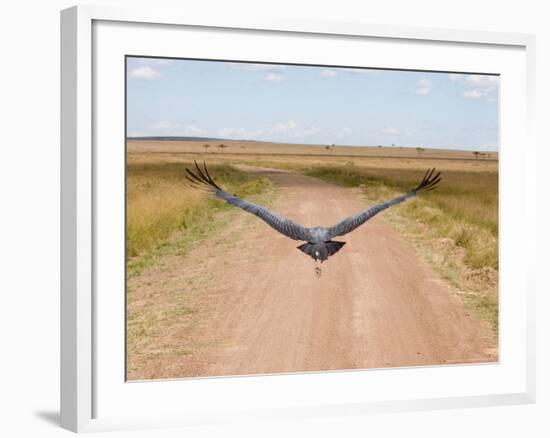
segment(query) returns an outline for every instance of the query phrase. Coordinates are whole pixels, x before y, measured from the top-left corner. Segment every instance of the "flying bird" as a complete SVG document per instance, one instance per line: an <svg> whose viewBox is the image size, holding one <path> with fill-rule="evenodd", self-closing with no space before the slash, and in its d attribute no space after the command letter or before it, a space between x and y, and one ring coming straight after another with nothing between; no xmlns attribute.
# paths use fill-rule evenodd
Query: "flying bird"
<svg viewBox="0 0 550 438"><path fill-rule="evenodd" d="M332 240L333 238L347 234L354 230L382 211L415 196L420 192L433 190L441 180L441 172L435 173L435 168L428 170L419 184L409 192L390 200L361 211L354 215L345 219L331 227L305 227L296 223L289 219L276 214L263 207L249 202L225 191L211 177L204 162L202 170L195 160L195 172L185 168L187 173L186 177L196 188L204 188L216 197L257 216L278 232L294 240L306 242L296 248L316 260L325 261L340 250L346 242Z"/></svg>

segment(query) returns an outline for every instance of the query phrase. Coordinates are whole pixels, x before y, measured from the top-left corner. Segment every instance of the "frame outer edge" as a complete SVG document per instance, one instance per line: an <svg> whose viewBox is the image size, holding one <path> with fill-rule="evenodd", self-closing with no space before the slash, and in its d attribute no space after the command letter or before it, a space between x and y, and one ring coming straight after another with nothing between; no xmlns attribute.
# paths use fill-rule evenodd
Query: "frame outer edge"
<svg viewBox="0 0 550 438"><path fill-rule="evenodd" d="M239 18L232 17L231 22L225 17L213 14L198 13L188 9L180 8L145 7L136 8L108 5L82 5L79 9L85 9L89 16L99 20L152 24L178 25L208 28L218 28L316 34L381 38L389 38L411 40L422 40L495 45L526 46L532 41L531 34L493 31L484 31L469 29L443 28L408 25L399 25L372 23L365 21L346 21L312 20L305 18L296 18L285 16L256 16L244 15Z"/></svg>
<svg viewBox="0 0 550 438"><path fill-rule="evenodd" d="M60 275L61 291L60 356L60 393L61 405L60 426L75 432L82 431L92 418L92 322L91 290L92 286L91 245L91 88L91 21L78 6L61 11L60 69L61 73L61 160L61 212L61 246Z"/></svg>
<svg viewBox="0 0 550 438"><path fill-rule="evenodd" d="M61 407L60 423L62 427L76 432L77 427L76 420L77 399L76 376L77 349L76 336L76 219L76 98L76 62L77 58L76 37L77 32L76 19L76 7L61 12L60 69L61 73L60 80L61 95L60 99L61 115L61 149L60 166L61 170L60 181L61 254L60 267L61 302L60 343L61 350L60 365L60 393Z"/></svg>
<svg viewBox="0 0 550 438"><path fill-rule="evenodd" d="M61 283L61 329L60 333L61 353L61 427L75 432L94 431L98 427L94 405L93 379L92 284L93 280L92 261L92 162L92 20L106 20L145 23L174 24L203 27L237 28L247 30L264 30L394 38L488 44L496 44L525 47L528 55L527 69L528 79L528 142L535 149L534 115L535 59L535 35L452 29L438 29L408 26L379 25L367 23L338 23L266 17L252 21L244 19L229 25L221 19L189 15L166 10L138 10L116 7L83 5L61 10L61 158L61 261L60 279ZM532 290L528 299L527 392L494 397L496 405L531 403L535 401L535 294ZM337 27L342 24L350 25L345 34Z"/></svg>
<svg viewBox="0 0 550 438"><path fill-rule="evenodd" d="M537 254L537 236L539 224L538 219L538 191L537 158L538 152L536 124L536 36L529 33L526 37L525 49L526 53L526 110L527 114L526 127L528 154L527 152L528 166L527 170L529 193L529 208L534 210L529 226L529 248L531 253ZM536 389L537 373L537 362L536 345L537 341L536 318L536 300L538 291L537 270L534 264L530 267L526 293L527 317L527 338L526 343L527 349L526 356L527 360L526 367L526 392L529 403L536 403L537 393Z"/></svg>

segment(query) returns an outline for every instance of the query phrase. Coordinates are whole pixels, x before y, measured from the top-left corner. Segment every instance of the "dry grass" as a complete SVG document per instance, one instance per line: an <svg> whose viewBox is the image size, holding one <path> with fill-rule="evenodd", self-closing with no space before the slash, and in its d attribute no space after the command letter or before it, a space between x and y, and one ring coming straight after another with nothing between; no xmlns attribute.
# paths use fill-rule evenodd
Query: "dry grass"
<svg viewBox="0 0 550 438"><path fill-rule="evenodd" d="M436 232L438 237L452 238L458 246L466 250L466 264L472 268L486 268L498 269L498 174L490 172L478 172L446 171L442 182L436 191L424 195L418 200L400 205L401 211L409 218L423 222ZM405 192L415 186L422 177L422 171L405 169L381 169L357 168L353 166L344 167L320 167L308 169L307 174L345 186L355 186L364 185L369 198L378 201Z"/></svg>
<svg viewBox="0 0 550 438"><path fill-rule="evenodd" d="M445 171L442 182L436 191L424 194L413 202L405 202L383 214L415 244L422 256L454 286L468 308L490 323L496 332L498 328L498 294L497 290L498 268L498 174L494 172ZM422 177L422 171L411 169L364 168L349 165L337 167L312 167L304 173L341 185L350 187L363 186L368 202L379 202L390 199L414 187Z"/></svg>
<svg viewBox="0 0 550 438"><path fill-rule="evenodd" d="M197 317L201 304L195 293L208 278L204 274L198 279L192 270L186 270L183 277L174 278L163 272L166 263L179 263L181 256L208 239L220 239L221 243L215 248L231 244L220 237L222 231L236 212L225 203L207 196L203 192L191 187L184 175L184 168L192 166L192 160L166 160L160 157L128 155L127 168L127 273L128 277L126 330L127 336L128 362L127 377L131 379L139 374L144 365L166 360L167 350L173 367L186 355L213 346L194 341L192 335L197 329ZM209 162L209 168L216 176L216 181L230 191L262 203L268 201L273 192L270 180L242 172L228 165ZM154 284L152 291L147 288ZM157 377L153 374L147 378Z"/></svg>
<svg viewBox="0 0 550 438"><path fill-rule="evenodd" d="M419 154L415 147L384 147L376 145L361 145L361 147L330 145L293 144L244 141L203 141L129 140L127 150L131 153L148 153L152 152L165 154L196 155L203 154L216 159L222 159L227 156L238 156L245 157L251 155L270 158L280 156L298 156L307 157L315 156L323 158L344 157L351 157L355 158L364 157L374 158L387 157L401 159L405 158L413 160L433 158L447 160L475 160L475 155L470 151L434 149L427 149ZM481 162L498 159L497 153L491 152L475 161ZM224 144L223 151L217 146ZM205 149L204 144L210 144L209 148Z"/></svg>
<svg viewBox="0 0 550 438"><path fill-rule="evenodd" d="M202 192L191 187L185 177L184 167L191 167L191 162L165 162L161 160L137 160L129 159L127 167L127 242L128 274L132 275L153 262L164 248L176 246L180 253L183 252L218 226L221 222L215 219L216 212L229 207L226 203L205 196ZM270 180L263 178L258 178L223 164L211 166L219 183L230 191L238 193L243 196L253 196L266 191L271 187Z"/></svg>
<svg viewBox="0 0 550 438"><path fill-rule="evenodd" d="M498 157L494 152L489 159L474 160L471 152L456 151L425 151L420 157L414 149L400 148L337 148L327 149L323 146L285 145L248 142L227 142L228 146L222 153L212 146L206 154L201 142L130 142L128 158L128 235L129 273L140 271L142 266L154 264L167 246L183 252L230 219L219 213L226 205L209 199L190 189L183 178L182 161L189 164L192 158L198 157L215 167L216 178L230 190L245 196L269 192L269 182L235 170L229 164L244 164L293 170L346 186L364 186L368 203L388 199L414 186L427 168L436 167L443 171L444 179L438 190L384 212L384 216L416 246L420 256L429 262L458 292L466 307L492 324L496 334L498 323Z"/></svg>

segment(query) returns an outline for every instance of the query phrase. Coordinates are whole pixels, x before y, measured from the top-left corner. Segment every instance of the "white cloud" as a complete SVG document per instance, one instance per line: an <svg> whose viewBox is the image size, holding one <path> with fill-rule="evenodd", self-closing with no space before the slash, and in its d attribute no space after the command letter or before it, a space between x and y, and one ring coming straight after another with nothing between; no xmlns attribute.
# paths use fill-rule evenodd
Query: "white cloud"
<svg viewBox="0 0 550 438"><path fill-rule="evenodd" d="M160 121L155 124L152 127L153 130L162 131L173 129L176 127L180 127L182 125L175 125L168 121Z"/></svg>
<svg viewBox="0 0 550 438"><path fill-rule="evenodd" d="M283 139L295 139L302 138L314 135L318 133L319 129L314 126L302 127L292 120L286 121L288 122L278 123L267 132L274 138Z"/></svg>
<svg viewBox="0 0 550 438"><path fill-rule="evenodd" d="M479 75L469 75L465 77L465 82L468 86L473 88L464 92L464 97L477 99L479 98L486 97L490 100L493 100L491 96L493 92L497 90L499 79L497 76Z"/></svg>
<svg viewBox="0 0 550 438"><path fill-rule="evenodd" d="M307 128L306 128L298 135L303 136L309 136L317 134L319 132L318 128L312 126Z"/></svg>
<svg viewBox="0 0 550 438"><path fill-rule="evenodd" d="M228 63L231 68L233 69L247 71L281 71L285 70L285 66L276 64L263 64L241 63Z"/></svg>
<svg viewBox="0 0 550 438"><path fill-rule="evenodd" d="M456 82L457 81L461 81L459 80L463 79L464 75L460 74L448 74L448 76L451 80Z"/></svg>
<svg viewBox="0 0 550 438"><path fill-rule="evenodd" d="M272 82L281 82L285 80L285 77L281 74L270 72L264 78L264 80Z"/></svg>
<svg viewBox="0 0 550 438"><path fill-rule="evenodd" d="M191 134L197 135L206 134L208 130L202 129L194 125L189 125L184 128L184 129L186 133Z"/></svg>
<svg viewBox="0 0 550 438"><path fill-rule="evenodd" d="M282 123L277 123L274 128L272 128L271 132L288 132L293 130L296 129L297 125L296 124L293 120L289 120L288 122Z"/></svg>
<svg viewBox="0 0 550 438"><path fill-rule="evenodd" d="M282 82L287 78L282 74L286 68L284 65L272 64L264 64L242 63L227 63L228 68L236 70L251 72L261 72L265 73L264 80L272 82Z"/></svg>
<svg viewBox="0 0 550 438"><path fill-rule="evenodd" d="M171 59L153 58L139 58L138 60L139 64L144 65L155 65L159 66L170 65L174 63L175 61Z"/></svg>
<svg viewBox="0 0 550 438"><path fill-rule="evenodd" d="M424 78L417 81L415 88L413 92L418 95L426 95L430 94L432 87L432 81L429 79Z"/></svg>
<svg viewBox="0 0 550 438"><path fill-rule="evenodd" d="M465 77L465 80L469 85L476 86L492 87L498 85L498 76L480 75L469 75Z"/></svg>
<svg viewBox="0 0 550 438"><path fill-rule="evenodd" d="M180 123L174 123L169 121L163 120L165 121L160 121L153 125L152 129L162 134L179 135L190 135L195 136L207 134L208 130L198 127L194 125L184 125Z"/></svg>
<svg viewBox="0 0 550 438"><path fill-rule="evenodd" d="M328 77L335 77L337 76L337 72L336 71L327 69L328 70L324 70L321 72L321 76Z"/></svg>
<svg viewBox="0 0 550 438"><path fill-rule="evenodd" d="M464 97L474 99L485 98L489 101L495 101L494 96L499 84L499 77L492 75L475 75L453 74L448 74L451 80L460 84L466 88L462 93Z"/></svg>
<svg viewBox="0 0 550 438"><path fill-rule="evenodd" d="M218 130L218 135L223 138L240 139L252 139L257 136L263 132L260 130L248 130L244 128L222 128Z"/></svg>
<svg viewBox="0 0 550 438"><path fill-rule="evenodd" d="M153 80L158 79L162 76L160 72L156 70L149 66L139 67L134 69L130 72L129 77L133 79L144 80Z"/></svg>
<svg viewBox="0 0 550 438"><path fill-rule="evenodd" d="M388 127L381 129L381 131L380 131L382 134L395 136L396 135L400 135L400 133L401 133L399 129L392 127Z"/></svg>
<svg viewBox="0 0 550 438"><path fill-rule="evenodd" d="M245 71L252 71L271 72L280 73L286 70L288 66L279 64L265 64L243 63L227 63L230 68ZM320 73L324 76L332 77L341 72L356 74L367 74L378 73L378 70L360 68L330 67L332 68L327 68Z"/></svg>
<svg viewBox="0 0 550 438"><path fill-rule="evenodd" d="M128 137L143 137L146 135L141 131L132 131L128 133Z"/></svg>
<svg viewBox="0 0 550 438"><path fill-rule="evenodd" d="M269 128L261 129L250 129L239 127L225 127L218 130L217 133L220 137L232 139L270 140L273 141L296 140L315 135L320 132L316 126L310 126L302 127L292 120L289 120L285 122L280 122Z"/></svg>
<svg viewBox="0 0 550 438"><path fill-rule="evenodd" d="M463 93L464 97L469 98L473 98L475 99L487 96L487 94L492 90L489 88L473 88L475 89L468 90Z"/></svg>
<svg viewBox="0 0 550 438"><path fill-rule="evenodd" d="M352 129L348 127L346 127L339 129L336 133L336 137L339 138L343 138L351 134L352 133Z"/></svg>

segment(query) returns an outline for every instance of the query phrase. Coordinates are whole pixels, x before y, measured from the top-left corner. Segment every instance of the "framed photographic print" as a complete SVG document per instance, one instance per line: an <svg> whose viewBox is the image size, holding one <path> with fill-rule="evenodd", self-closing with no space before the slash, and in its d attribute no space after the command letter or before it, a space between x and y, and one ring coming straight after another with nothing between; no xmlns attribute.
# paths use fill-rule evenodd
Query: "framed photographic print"
<svg viewBox="0 0 550 438"><path fill-rule="evenodd" d="M533 36L304 21L254 20L235 22L183 14L76 6L62 13L62 426L75 431L204 424L250 418L265 419L532 402L534 398L534 322L531 256L535 238L535 218L525 206L534 204L535 157L531 126L533 106Z"/></svg>

